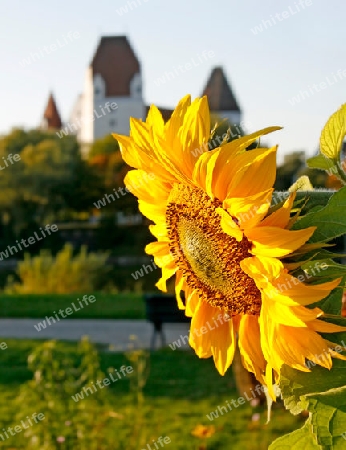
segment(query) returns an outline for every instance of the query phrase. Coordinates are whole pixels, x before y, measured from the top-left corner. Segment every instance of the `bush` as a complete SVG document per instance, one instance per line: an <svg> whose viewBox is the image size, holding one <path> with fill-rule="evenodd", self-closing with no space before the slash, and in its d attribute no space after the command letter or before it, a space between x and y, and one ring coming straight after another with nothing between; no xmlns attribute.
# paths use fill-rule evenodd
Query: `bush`
<svg viewBox="0 0 346 450"><path fill-rule="evenodd" d="M106 282L106 275L109 269L106 265L106 261L108 257L108 253L104 252L96 253L87 253L86 247L82 247L79 254L73 257L73 249L71 245L67 244L54 258L49 250L42 250L39 255L33 257L26 253L23 261L19 262L16 272L20 281L19 283L15 281L13 276L9 277L7 285L5 289L5 293L18 293L22 294L37 293L43 294L48 293L86 293L101 289Z"/></svg>
<svg viewBox="0 0 346 450"><path fill-rule="evenodd" d="M21 434L16 434L13 440L17 448L48 450L67 449L81 450L85 449L96 450L108 450L116 436L109 434L102 436L105 429L112 429L113 421L112 417L117 413L108 406L106 389L100 389L97 393L77 402L72 399L73 395L82 390L84 386L89 386L97 380L102 380L105 376L100 367L98 355L92 344L85 337L79 344L79 361L74 361L71 355L66 354L61 351L56 341L48 341L37 346L28 359L29 367L34 374L33 379L23 384L16 400L16 404L18 412L15 418L16 423L20 424L24 417L32 417L33 412L44 414L42 422L37 421L37 426L32 419L33 426L27 427Z"/></svg>

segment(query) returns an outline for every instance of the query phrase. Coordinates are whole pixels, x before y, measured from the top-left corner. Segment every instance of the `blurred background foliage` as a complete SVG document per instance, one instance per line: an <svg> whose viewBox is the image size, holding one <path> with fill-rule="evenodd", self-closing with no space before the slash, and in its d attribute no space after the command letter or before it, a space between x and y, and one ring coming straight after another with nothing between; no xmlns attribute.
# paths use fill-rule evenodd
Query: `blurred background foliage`
<svg viewBox="0 0 346 450"><path fill-rule="evenodd" d="M7 289L19 289L20 285L28 284L28 268L31 263L31 279L41 277L32 273L40 260L43 268L43 259L47 262L47 254L42 254L35 260L30 260L30 256L38 255L41 250L50 250L52 268L57 253L68 243L72 250L71 258L85 245L89 252L109 251L107 262L109 266L108 275L101 277L102 281L95 282L98 290L111 285L118 289L130 289L134 284L130 274L149 261L144 252L144 246L153 239L148 230L149 221L139 214L136 199L132 194L121 195L119 189L124 188L123 180L129 168L122 159L118 143L112 136L107 136L94 142L89 149L87 157L83 157L80 146L73 135L60 137L57 133L35 129L31 130L13 129L8 135L0 137L0 163L1 167L0 188L0 253L18 240L32 236L42 225L56 223L60 231L24 249L28 254L26 261L16 270L18 262L24 259L24 250L0 263L0 289L5 287L9 273L13 277ZM334 179L323 172L306 167L304 151L297 151L285 156L283 163L278 168L275 189L287 190L296 179L304 174L309 176L314 187L338 187ZM227 143L245 134L240 126L234 126L214 115L212 119L213 133L210 148L214 148L227 132ZM145 290L153 290L160 273L154 271L140 280ZM19 154L21 159L7 168L3 161L10 155ZM260 144L255 142L249 150Z"/></svg>

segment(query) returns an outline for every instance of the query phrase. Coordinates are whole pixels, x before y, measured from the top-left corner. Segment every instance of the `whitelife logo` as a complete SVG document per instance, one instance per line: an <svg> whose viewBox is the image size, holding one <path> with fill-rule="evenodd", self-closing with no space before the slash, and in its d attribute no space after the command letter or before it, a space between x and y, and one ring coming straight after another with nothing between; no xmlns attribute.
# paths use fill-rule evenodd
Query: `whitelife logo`
<svg viewBox="0 0 346 450"><path fill-rule="evenodd" d="M218 319L213 318L213 325L208 320L203 327L198 328L200 329L195 328L190 330L190 333L194 334L198 337L202 337L200 336L206 334L210 331L214 330L226 322L230 321L231 317L227 314L222 314L220 313L217 318ZM188 343L189 339L189 335L180 335L179 339L169 344L170 348L174 351L179 348L184 344ZM218 324L217 319L219 322Z"/></svg>
<svg viewBox="0 0 346 450"><path fill-rule="evenodd" d="M234 409L232 408L237 408L242 405L245 404L246 400L249 401L254 400L258 396L259 396L264 392L266 388L260 384L255 385L255 393L251 387L250 389L253 397L249 397L246 392L243 393L244 397L242 396L235 400L233 398L230 402L226 401L226 406L220 406L214 411L210 412L210 414L206 414L207 418L211 421L215 419L219 418L220 415L226 414ZM233 406L230 405L231 402Z"/></svg>
<svg viewBox="0 0 346 450"><path fill-rule="evenodd" d="M318 83L313 83L312 85L308 85L306 89L299 90L299 93L288 100L292 107L299 103L326 89L331 86L332 86L346 78L346 69L340 69L335 73L333 72L322 81Z"/></svg>
<svg viewBox="0 0 346 450"><path fill-rule="evenodd" d="M299 2L294 2L294 5L290 5L287 10L283 11L280 13L275 13L274 15L270 15L270 18L266 20L262 20L262 23L258 25L251 29L251 32L256 35L264 31L289 18L306 9L307 7L312 5L312 0L299 0Z"/></svg>
<svg viewBox="0 0 346 450"><path fill-rule="evenodd" d="M128 0L126 4L122 6L118 9L116 9L117 14L121 16L128 13L128 12L132 11L140 6L144 3L146 3L150 0Z"/></svg>
<svg viewBox="0 0 346 450"><path fill-rule="evenodd" d="M71 133L75 134L81 127L83 123L89 123L94 121L105 116L112 111L118 110L118 106L116 102L107 102L103 106L99 105L101 112L95 109L93 111L92 115L85 118L76 119L74 122L70 122L61 130L56 132L56 134L60 139L65 136L69 135ZM107 112L103 109L106 108Z"/></svg>
<svg viewBox="0 0 346 450"><path fill-rule="evenodd" d="M3 170L11 165L13 165L15 161L16 162L17 162L21 160L21 156L18 154L14 154L13 156L11 152L7 157L2 157L5 167L3 167L0 163L0 170Z"/></svg>
<svg viewBox="0 0 346 450"><path fill-rule="evenodd" d="M3 442L5 439L3 435L4 434L7 440L10 437L8 433L10 433L12 437L13 436L23 431L23 429L28 429L29 427L34 425L29 417L27 415L26 419L22 420L21 421L21 425L15 425L13 428L8 426L7 431L3 427L3 432L4 433L0 433L0 438L1 438ZM45 415L42 413L38 413L34 412L31 417L37 425L37 420L41 421L45 419ZM27 423L26 425L25 421L27 419ZM14 434L13 432L14 429Z"/></svg>
<svg viewBox="0 0 346 450"><path fill-rule="evenodd" d="M60 314L61 318L65 318L70 315L84 308L83 301L86 307L89 303L93 303L96 301L96 297L92 295L88 296L84 295L81 302L79 299L77 299L80 307L79 309L72 301L71 307L68 307L64 310L60 309L57 314L54 310L55 319L53 316L46 316L44 320L36 325L34 325L35 329L39 332L43 329L47 329L47 323L49 327L52 323L56 323L56 321L60 321L58 314Z"/></svg>
<svg viewBox="0 0 346 450"><path fill-rule="evenodd" d="M210 50L209 51L205 50L200 54L198 54L196 58L194 57L188 62L183 64L179 64L173 67L173 71L166 71L162 76L155 79L154 82L157 87L165 83L174 79L192 69L199 66L215 56L214 52Z"/></svg>
<svg viewBox="0 0 346 450"><path fill-rule="evenodd" d="M64 47L75 40L80 38L80 34L77 30L73 32L71 31L66 34L67 35L62 35L62 39L58 38L55 42L49 45L46 45L40 48L35 52L31 52L27 58L22 58L24 59L18 63L23 67L24 67L40 60L46 56L58 50L59 49Z"/></svg>
<svg viewBox="0 0 346 450"><path fill-rule="evenodd" d="M171 439L167 436L163 437L161 436L156 440L158 441L152 440L154 441L150 444L148 443L144 449L140 449L143 450L159 450L159 449L164 447L165 443L166 445L171 443Z"/></svg>
<svg viewBox="0 0 346 450"><path fill-rule="evenodd" d="M116 190L114 187L113 189L115 196L111 193L109 194L105 194L103 198L100 199L96 202L94 202L94 206L98 209L102 207L106 206L106 202L110 203L115 200L121 198L118 193L119 191L123 197L128 193L131 193L144 185L149 184L155 177L155 173L144 173L141 178L137 178L137 183L127 183L127 186L124 188L120 187Z"/></svg>
<svg viewBox="0 0 346 450"><path fill-rule="evenodd" d="M102 380L97 380L95 384L92 381L91 384L93 386L85 387L84 386L83 390L76 394L70 397L76 402L84 399L84 393L88 397L89 395L94 393L98 391L98 388L101 389L111 384L111 382L116 382L122 378L116 368L115 371L116 377L115 379L110 371L108 374L109 378L106 377ZM128 366L122 365L119 370L124 377L129 374L133 372L133 366ZM98 387L97 389L96 384Z"/></svg>
<svg viewBox="0 0 346 450"><path fill-rule="evenodd" d="M18 253L21 249L22 251L22 245L26 248L38 241L42 240L46 237L46 233L51 236L51 232L55 232L58 231L58 227L55 223L51 225L47 224L44 231L41 226L41 229L40 227L41 234L41 238L35 230L34 235L26 239L21 239L20 244L18 240L16 240L17 245L10 246L10 245L7 246L7 250L0 252L0 262L4 259L9 257L9 251L11 255L15 254L12 252ZM25 242L28 241L28 244Z"/></svg>

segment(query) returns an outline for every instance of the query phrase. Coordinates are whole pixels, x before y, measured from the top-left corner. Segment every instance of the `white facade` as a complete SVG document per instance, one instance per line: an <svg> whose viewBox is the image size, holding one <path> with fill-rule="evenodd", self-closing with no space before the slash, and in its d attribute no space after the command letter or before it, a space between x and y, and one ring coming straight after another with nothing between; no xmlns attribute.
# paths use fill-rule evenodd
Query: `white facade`
<svg viewBox="0 0 346 450"><path fill-rule="evenodd" d="M113 133L128 135L130 126L130 117L144 119L147 108L143 100L142 78L140 65L128 41L126 36L103 36L90 65L86 71L83 92L79 97L74 107L69 121L63 128L69 134L76 134L85 155L93 142ZM222 67L214 67L204 92L208 96L211 105L214 105L216 115L229 120L232 125L239 125L241 121L241 113L228 83ZM170 110L164 110L167 118L170 114Z"/></svg>
<svg viewBox="0 0 346 450"><path fill-rule="evenodd" d="M70 120L70 124L76 124L77 129L76 133L79 140L82 144L91 144L95 140L112 133L129 134L129 129L130 117L134 117L143 119L145 115L145 106L142 95L142 84L140 74L136 74L131 81L130 86L130 96L126 97L106 97L106 87L101 75L92 76L92 67L87 69L85 80L84 91L76 103Z"/></svg>

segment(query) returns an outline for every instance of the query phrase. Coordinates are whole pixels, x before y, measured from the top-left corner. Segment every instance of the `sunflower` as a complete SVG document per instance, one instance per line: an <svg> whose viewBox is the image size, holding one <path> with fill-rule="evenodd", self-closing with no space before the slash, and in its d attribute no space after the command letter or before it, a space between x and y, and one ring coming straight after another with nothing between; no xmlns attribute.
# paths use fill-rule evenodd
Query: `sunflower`
<svg viewBox="0 0 346 450"><path fill-rule="evenodd" d="M334 344L322 338L318 332L326 333L344 331L342 327L322 321L323 311L318 308L309 309L305 307L324 298L340 283L340 279L317 285L308 285L291 275L283 259L304 246L314 232L314 227L301 230L290 230L290 218L294 197L292 193L274 213L270 209L276 172L276 147L246 151L247 147L263 135L279 129L275 127L267 128L228 143L223 142L216 148L210 151L210 114L206 96L192 101L187 95L179 103L169 120L165 124L158 109L151 105L146 121L131 118L130 136L113 135L119 142L124 160L130 166L136 169L129 172L125 179L126 186L138 199L140 211L155 224L149 228L157 240L146 247L146 251L163 271L157 287L166 292L166 283L174 274L177 303L187 316L192 317L189 342L200 358L213 357L217 370L223 375L232 362L237 340L244 367L255 374L256 378L268 387L272 395L273 373L277 382L282 364L308 372L307 359L326 368L332 368L332 356L344 358L333 350ZM143 183L149 173L152 177L150 183ZM185 305L181 297L182 290L185 294Z"/></svg>

